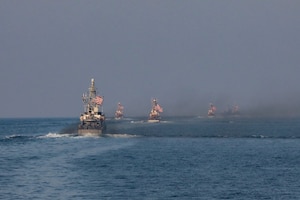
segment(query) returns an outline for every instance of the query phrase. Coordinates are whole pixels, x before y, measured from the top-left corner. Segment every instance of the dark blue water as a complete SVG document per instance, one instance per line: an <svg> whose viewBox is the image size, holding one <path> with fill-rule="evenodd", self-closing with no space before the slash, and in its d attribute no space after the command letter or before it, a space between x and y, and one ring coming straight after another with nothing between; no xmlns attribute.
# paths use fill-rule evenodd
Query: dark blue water
<svg viewBox="0 0 300 200"><path fill-rule="evenodd" d="M248 118L216 119L192 118L167 118L159 124L150 124L134 118L121 121L107 120L107 133L101 137L79 137L74 134L75 126L77 119L68 118L32 119L0 119L0 199L84 199L88 200L99 199L270 199L300 199L300 118L295 118L286 119Z"/></svg>

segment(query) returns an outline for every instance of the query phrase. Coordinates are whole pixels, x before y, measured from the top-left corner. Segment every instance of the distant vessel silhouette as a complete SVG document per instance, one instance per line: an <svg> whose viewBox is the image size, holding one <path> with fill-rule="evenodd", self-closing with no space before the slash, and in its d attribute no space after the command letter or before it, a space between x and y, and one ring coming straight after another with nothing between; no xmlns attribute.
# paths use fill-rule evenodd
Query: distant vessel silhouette
<svg viewBox="0 0 300 200"><path fill-rule="evenodd" d="M223 112L223 116L228 117L235 116L239 116L240 114L239 106L235 104L236 105L230 106L232 107L228 106L227 110Z"/></svg>
<svg viewBox="0 0 300 200"><path fill-rule="evenodd" d="M122 119L124 114L123 115L124 107L120 102L119 102L117 106L117 108L115 112L115 119L118 120Z"/></svg>
<svg viewBox="0 0 300 200"><path fill-rule="evenodd" d="M208 117L215 117L215 113L217 108L211 103L210 104L208 111Z"/></svg>
<svg viewBox="0 0 300 200"><path fill-rule="evenodd" d="M163 111L163 108L158 104L157 99L153 98L155 99L152 99L152 106L149 116L148 122L153 123L161 122L159 121L161 120L160 113L164 112Z"/></svg>

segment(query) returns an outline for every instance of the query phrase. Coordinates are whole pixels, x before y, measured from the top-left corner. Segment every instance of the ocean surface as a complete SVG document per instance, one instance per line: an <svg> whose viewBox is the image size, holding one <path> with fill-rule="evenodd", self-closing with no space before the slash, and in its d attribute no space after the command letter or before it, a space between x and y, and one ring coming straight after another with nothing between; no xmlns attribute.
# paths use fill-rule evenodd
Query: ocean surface
<svg viewBox="0 0 300 200"><path fill-rule="evenodd" d="M169 118L165 117L161 123L148 123L142 118L126 118L122 120L107 119L107 131L102 137L82 137L75 134L77 118L44 118L0 119L0 199L36 199L47 200L70 199L74 200L119 199L217 199L300 199L300 118L205 118L197 117Z"/></svg>

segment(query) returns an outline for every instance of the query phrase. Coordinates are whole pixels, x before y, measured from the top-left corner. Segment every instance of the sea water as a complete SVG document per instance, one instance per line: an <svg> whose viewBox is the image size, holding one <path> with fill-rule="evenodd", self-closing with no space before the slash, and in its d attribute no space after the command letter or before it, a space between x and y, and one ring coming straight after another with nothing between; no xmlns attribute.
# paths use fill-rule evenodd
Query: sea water
<svg viewBox="0 0 300 200"><path fill-rule="evenodd" d="M107 120L107 130L105 134L99 137L85 137L76 135L77 118L48 118L0 119L0 199L40 199L47 200L60 199L85 200L102 199L234 199L300 199L300 118L214 118L210 119L197 117L169 118L165 117L160 123L148 123L142 118L135 118L120 120Z"/></svg>

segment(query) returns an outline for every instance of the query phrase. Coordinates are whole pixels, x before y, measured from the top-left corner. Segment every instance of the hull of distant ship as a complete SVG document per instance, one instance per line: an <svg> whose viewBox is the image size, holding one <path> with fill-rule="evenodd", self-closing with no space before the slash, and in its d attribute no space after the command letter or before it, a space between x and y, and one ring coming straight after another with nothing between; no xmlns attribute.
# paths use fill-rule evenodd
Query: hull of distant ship
<svg viewBox="0 0 300 200"><path fill-rule="evenodd" d="M103 130L101 129L78 129L78 135L83 136L100 136L103 132Z"/></svg>
<svg viewBox="0 0 300 200"><path fill-rule="evenodd" d="M78 135L83 136L99 136L104 133L106 127L104 121L103 124L99 126L99 124L97 125L79 125L78 128Z"/></svg>
<svg viewBox="0 0 300 200"><path fill-rule="evenodd" d="M161 121L158 119L149 119L148 122L151 123L159 123Z"/></svg>

